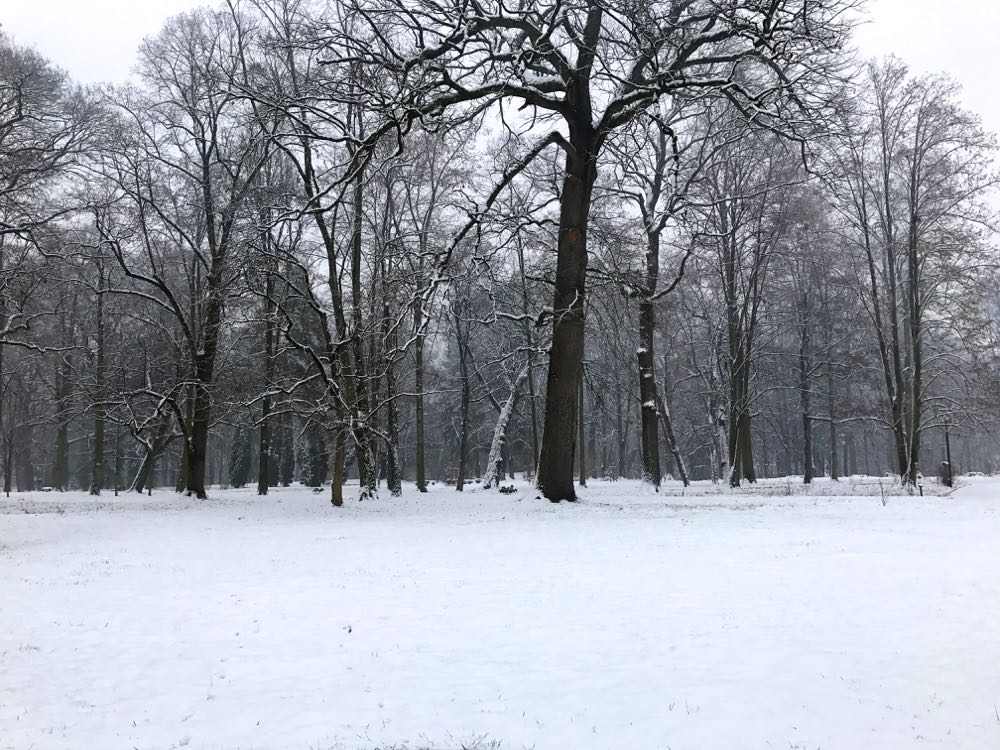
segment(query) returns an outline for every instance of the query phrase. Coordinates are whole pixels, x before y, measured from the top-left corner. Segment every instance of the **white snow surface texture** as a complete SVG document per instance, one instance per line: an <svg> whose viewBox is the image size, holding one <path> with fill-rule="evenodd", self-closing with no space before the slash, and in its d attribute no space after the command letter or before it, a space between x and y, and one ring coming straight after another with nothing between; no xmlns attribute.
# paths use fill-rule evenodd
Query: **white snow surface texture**
<svg viewBox="0 0 1000 750"><path fill-rule="evenodd" d="M114 750L175 748L270 749L469 748L739 750L900 750L904 748L995 750L1000 742L1000 479L978 479L943 497L749 497L661 497L630 483L597 483L575 504L549 504L522 482L513 496L435 486L431 492L331 508L325 496L301 488L279 489L262 499L249 490L217 490L203 503L162 491L150 497L40 493L0 499L0 748Z"/></svg>

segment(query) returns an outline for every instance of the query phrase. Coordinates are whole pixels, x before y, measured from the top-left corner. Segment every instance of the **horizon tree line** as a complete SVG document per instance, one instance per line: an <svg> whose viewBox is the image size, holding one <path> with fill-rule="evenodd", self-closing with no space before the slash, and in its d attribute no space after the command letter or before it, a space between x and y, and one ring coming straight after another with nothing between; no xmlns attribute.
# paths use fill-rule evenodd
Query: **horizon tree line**
<svg viewBox="0 0 1000 750"><path fill-rule="evenodd" d="M850 50L853 1L664 0L641 4L580 1L521 5L431 0L252 0L182 13L141 44L133 78L122 86L82 88L38 54L0 35L0 459L3 487L141 491L164 485L204 498L210 485L330 485L332 503L343 504L345 481L357 477L361 499L402 492L402 480L497 487L515 473L529 476L552 502L576 499L575 486L593 477L724 481L735 487L763 476L893 473L910 485L953 448L960 466L993 469L998 454L977 438L995 428L997 372L993 136L958 102L958 85L943 75L912 75L898 59L857 63Z"/></svg>

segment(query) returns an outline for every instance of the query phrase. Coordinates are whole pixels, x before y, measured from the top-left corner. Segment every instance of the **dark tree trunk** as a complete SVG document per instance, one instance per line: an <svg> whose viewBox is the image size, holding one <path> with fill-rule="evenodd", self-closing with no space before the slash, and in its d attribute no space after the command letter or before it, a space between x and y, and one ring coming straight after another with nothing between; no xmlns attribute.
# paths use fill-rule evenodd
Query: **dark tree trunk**
<svg viewBox="0 0 1000 750"><path fill-rule="evenodd" d="M4 364L4 345L0 340L0 450L2 454L4 466L3 481L3 490L9 496L11 489L11 460L10 447L11 443L4 426L6 391L4 377L5 373ZM7 323L6 300L4 295L0 295L0 329L5 329ZM0 272L4 266L4 257L2 240L0 243Z"/></svg>
<svg viewBox="0 0 1000 750"><path fill-rule="evenodd" d="M274 384L275 370L275 342L276 314L274 298L274 282L272 270L269 266L266 272L264 308L264 394L262 398L259 440L259 455L257 489L258 495L267 495L269 487L271 452L271 422L272 398L270 391ZM268 259L269 264L274 262Z"/></svg>
<svg viewBox="0 0 1000 750"><path fill-rule="evenodd" d="M566 171L561 198L553 313L553 334L547 378L544 425L537 477L537 483L543 495L551 501L576 500L573 476L576 442L579 381L581 377L585 327L584 311L587 259L586 242L592 191L597 175L596 155L591 153L591 140L588 121L585 136L571 138L574 152L566 155Z"/></svg>
<svg viewBox="0 0 1000 750"><path fill-rule="evenodd" d="M94 439L91 476L89 492L92 495L99 495L104 483L105 415L106 408L105 401L105 331L104 308L104 292L102 288L97 293L96 310L97 319L96 344L95 386L95 410ZM103 286L103 274L100 282Z"/></svg>
<svg viewBox="0 0 1000 750"><path fill-rule="evenodd" d="M586 449L585 432L585 408L584 379L582 376L579 381L578 431L579 465L579 485L586 488L587 476Z"/></svg>
<svg viewBox="0 0 1000 750"><path fill-rule="evenodd" d="M616 417L616 430L617 456L616 479L620 479L624 478L626 471L625 461L627 433L623 416L623 405L620 391L616 390L615 393Z"/></svg>
<svg viewBox="0 0 1000 750"><path fill-rule="evenodd" d="M728 452L730 459L730 485L738 488L743 478L752 483L757 480L753 464L750 406L748 390L749 386L749 363L741 351L737 355L733 369L729 416Z"/></svg>
<svg viewBox="0 0 1000 750"><path fill-rule="evenodd" d="M415 334L414 346L415 366L415 471L416 487L419 492L427 492L425 449L424 385L424 363L423 350L424 346L423 317L423 290L421 285L422 273L422 260L421 267L418 277L418 284L415 297L413 313Z"/></svg>
<svg viewBox="0 0 1000 750"><path fill-rule="evenodd" d="M909 444L907 453L906 480L909 484L916 484L920 476L919 463L922 431L923 395L922 304L920 298L921 276L921 265L918 250L918 229L919 217L913 213L910 218L907 254L908 264L908 311L909 335L912 351L912 376L910 393L909 428ZM916 198L911 196L911 205L915 205Z"/></svg>
<svg viewBox="0 0 1000 750"><path fill-rule="evenodd" d="M389 296L384 286L385 267L382 271L383 281L383 339L386 351L385 388L386 427L388 441L386 448L386 470L387 488L392 496L402 496L402 478L399 461L399 443L398 412L396 404L395 351L397 343L395 329L390 320Z"/></svg>
<svg viewBox="0 0 1000 750"><path fill-rule="evenodd" d="M660 232L648 227L647 232L646 267L646 277L639 301L639 347L637 352L641 409L640 422L643 480L659 489L662 476L659 454L658 415L658 399L654 360L655 312L653 298L658 284L660 237Z"/></svg>
<svg viewBox="0 0 1000 750"><path fill-rule="evenodd" d="M834 380L831 373L827 371L828 416L829 414L829 438L830 471L829 473L831 480L835 481L839 480L838 461L838 452L836 422L836 395L834 391Z"/></svg>
<svg viewBox="0 0 1000 750"><path fill-rule="evenodd" d="M347 429L344 409L337 407L337 424L334 437L333 462L331 489L331 502L334 507L341 507L343 503L343 486L345 478L346 468Z"/></svg>
<svg viewBox="0 0 1000 750"><path fill-rule="evenodd" d="M20 491L33 491L36 487L33 453L34 443L32 410L32 394L30 390L25 390L25 384L21 382L20 390L22 394L20 401L20 407L21 415L15 428L12 444L15 448L13 455L17 477L17 486Z"/></svg>
<svg viewBox="0 0 1000 750"><path fill-rule="evenodd" d="M946 424L944 434L947 470L945 476L945 486L952 487L954 483L954 479L955 469L952 463L950 439L950 433Z"/></svg>
<svg viewBox="0 0 1000 750"><path fill-rule="evenodd" d="M57 369L55 386L56 396L56 411L58 427L56 435L55 456L53 465L51 485L57 490L64 491L68 489L69 479L69 403L72 392L71 369L68 354Z"/></svg>
<svg viewBox="0 0 1000 750"><path fill-rule="evenodd" d="M207 455L211 410L208 384L200 379L194 386L194 399L192 413L191 435L187 443L187 465L186 492L200 499L207 499L206 483Z"/></svg>
<svg viewBox="0 0 1000 750"><path fill-rule="evenodd" d="M363 329L362 257L363 253L362 237L364 186L364 174L360 169L354 181L352 206L351 274L352 296L352 323L351 340L353 356L354 396L354 415L353 422L356 459L359 474L361 499L376 497L378 478L371 428L368 423L370 407Z"/></svg>
<svg viewBox="0 0 1000 750"><path fill-rule="evenodd" d="M222 277L223 268L221 259L217 259L212 268L208 279L206 308L200 349L194 353L194 365L195 381L192 388L192 416L190 436L187 441L188 465L186 488L187 493L201 499L207 498L206 483L206 474L212 406L211 391L221 323L223 286Z"/></svg>
<svg viewBox="0 0 1000 750"><path fill-rule="evenodd" d="M460 425L459 433L458 470L456 482L456 491L462 491L466 477L468 456L469 419L471 399L471 386L469 374L468 350L461 331L461 321L459 313L456 308L455 317L456 335L458 346L461 386Z"/></svg>
<svg viewBox="0 0 1000 750"><path fill-rule="evenodd" d="M278 470L280 484L285 487L289 487L294 480L295 470L295 444L292 417L287 413L283 416L281 429L283 436L283 450L280 456L280 460Z"/></svg>
<svg viewBox="0 0 1000 750"><path fill-rule="evenodd" d="M801 406L803 437L803 480L805 484L811 484L814 473L813 448L813 425L811 415L810 341L810 330L808 320L801 323L799 361L799 382Z"/></svg>

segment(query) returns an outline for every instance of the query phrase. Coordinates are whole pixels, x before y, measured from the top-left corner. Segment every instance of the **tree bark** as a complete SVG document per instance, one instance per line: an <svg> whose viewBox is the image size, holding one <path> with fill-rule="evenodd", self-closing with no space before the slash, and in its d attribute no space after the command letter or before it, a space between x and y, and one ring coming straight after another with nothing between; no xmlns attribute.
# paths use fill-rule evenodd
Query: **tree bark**
<svg viewBox="0 0 1000 750"><path fill-rule="evenodd" d="M584 379L582 376L579 381L578 429L579 467L579 485L586 488L587 480L586 446L585 435L585 408Z"/></svg>
<svg viewBox="0 0 1000 750"><path fill-rule="evenodd" d="M832 481L839 481L836 412L836 395L834 391L834 379L828 368L827 375L828 412L829 420L829 433L830 477Z"/></svg>
<svg viewBox="0 0 1000 750"><path fill-rule="evenodd" d="M425 449L424 383L424 359L423 352L424 346L422 281L423 275L423 262L421 258L413 311L413 316L415 335L414 346L415 368L415 475L417 490L423 493L427 492Z"/></svg>
<svg viewBox="0 0 1000 750"><path fill-rule="evenodd" d="M102 288L98 289L96 304L96 348L95 385L95 408L94 441L89 495L100 495L104 480L105 404L105 330L103 276L103 271L99 282Z"/></svg>
<svg viewBox="0 0 1000 750"><path fill-rule="evenodd" d="M361 271L362 261L362 220L364 189L363 171L359 171L355 178L352 205L351 273L352 299L352 326L351 337L353 357L354 397L354 411L353 420L355 451L361 489L360 499L375 497L377 493L377 468L370 427L368 423L370 406L368 397L369 391L363 333L363 300Z"/></svg>
<svg viewBox="0 0 1000 750"><path fill-rule="evenodd" d="M662 421L668 449L673 458L677 471L684 486L686 487L690 485L690 481L685 461L680 451L678 442L673 427L671 415L669 407L662 397L658 397L659 411L660 417Z"/></svg>
<svg viewBox="0 0 1000 750"><path fill-rule="evenodd" d="M907 454L906 481L912 485L916 484L920 476L919 464L922 430L923 392L922 304L920 299L921 287L921 265L918 250L918 228L919 218L915 213L911 213L909 226L907 254L908 264L908 312L909 332L912 354L912 373L910 394L909 443ZM911 196L911 207L916 204L915 184Z"/></svg>
<svg viewBox="0 0 1000 750"><path fill-rule="evenodd" d="M517 248L521 283L523 328L527 353L527 375L530 415L531 441L531 454L530 469L533 474L537 473L537 466L539 455L538 422L534 374L534 343L529 320L529 300L525 267L523 242L519 233L517 240Z"/></svg>
<svg viewBox="0 0 1000 750"><path fill-rule="evenodd" d="M658 284L660 235L658 231L647 229L646 270L645 286L641 291L639 306L639 348L637 352L641 409L640 431L643 468L643 481L659 489L662 477L659 454L658 415L658 398L654 362L655 310L652 297Z"/></svg>
<svg viewBox="0 0 1000 750"><path fill-rule="evenodd" d="M519 395L521 386L529 373L527 366L512 384L506 400L500 407L488 457L486 469L483 480L483 488L487 489L498 485L505 475L502 469L504 448L509 444L506 438L507 429Z"/></svg>
<svg viewBox="0 0 1000 750"><path fill-rule="evenodd" d="M398 412L396 404L395 351L397 343L395 329L390 320L389 296L384 286L386 274L383 260L382 276L383 280L383 339L386 352L385 387L386 429L388 441L386 447L386 470L387 488L392 496L402 496L402 479L399 461L399 443Z"/></svg>
<svg viewBox="0 0 1000 750"><path fill-rule="evenodd" d="M466 477L468 456L469 419L471 399L471 386L469 374L468 349L461 331L461 320L459 312L456 308L454 314L459 357L461 388L460 423L458 457L458 471L456 481L456 491L462 491Z"/></svg>
<svg viewBox="0 0 1000 750"><path fill-rule="evenodd" d="M271 450L271 423L272 397L270 391L274 384L275 372L275 355L276 313L274 296L274 279L272 269L273 261L268 257L265 284L264 313L264 392L261 403L261 416L259 438L259 455L257 485L258 495L267 495L269 487ZM266 247L270 250L270 234L265 235ZM265 216L265 220L270 218Z"/></svg>
<svg viewBox="0 0 1000 750"><path fill-rule="evenodd" d="M55 383L57 427L51 485L60 492L68 489L69 479L69 402L72 392L71 377L72 373L67 354L56 370Z"/></svg>
<svg viewBox="0 0 1000 750"><path fill-rule="evenodd" d="M643 481L659 489L662 477L659 456L658 411L658 398L654 367L654 336L655 316L653 303L648 293L639 301L639 348L637 353L639 376L639 386L641 406L641 444L643 468ZM647 285L651 276L647 271ZM647 251L648 256L652 251L652 246Z"/></svg>
<svg viewBox="0 0 1000 750"><path fill-rule="evenodd" d="M803 484L811 484L814 475L813 426L811 414L810 341L810 322L804 319L800 324L799 379L803 436ZM803 317L807 308L807 301L803 299Z"/></svg>
<svg viewBox="0 0 1000 750"><path fill-rule="evenodd" d="M585 327L584 306L586 285L587 253L586 241L592 192L597 174L596 155L591 154L591 139L588 134L571 139L574 151L566 155L566 171L561 198L553 314L553 334L547 379L544 424L537 479L538 486L544 496L552 502L576 499L573 477L576 442L579 381L581 377Z"/></svg>

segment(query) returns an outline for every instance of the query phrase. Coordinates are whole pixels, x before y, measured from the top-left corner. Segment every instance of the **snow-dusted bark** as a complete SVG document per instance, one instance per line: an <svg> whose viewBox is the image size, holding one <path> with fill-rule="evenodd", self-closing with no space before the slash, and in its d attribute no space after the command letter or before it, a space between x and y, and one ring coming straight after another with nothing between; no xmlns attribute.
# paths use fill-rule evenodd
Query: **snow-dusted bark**
<svg viewBox="0 0 1000 750"><path fill-rule="evenodd" d="M495 427L483 482L483 488L491 488L499 484L502 478L500 474L500 467L502 459L502 451L506 429L519 395L520 389L527 378L529 370L527 365L512 384L509 394L500 411Z"/></svg>

